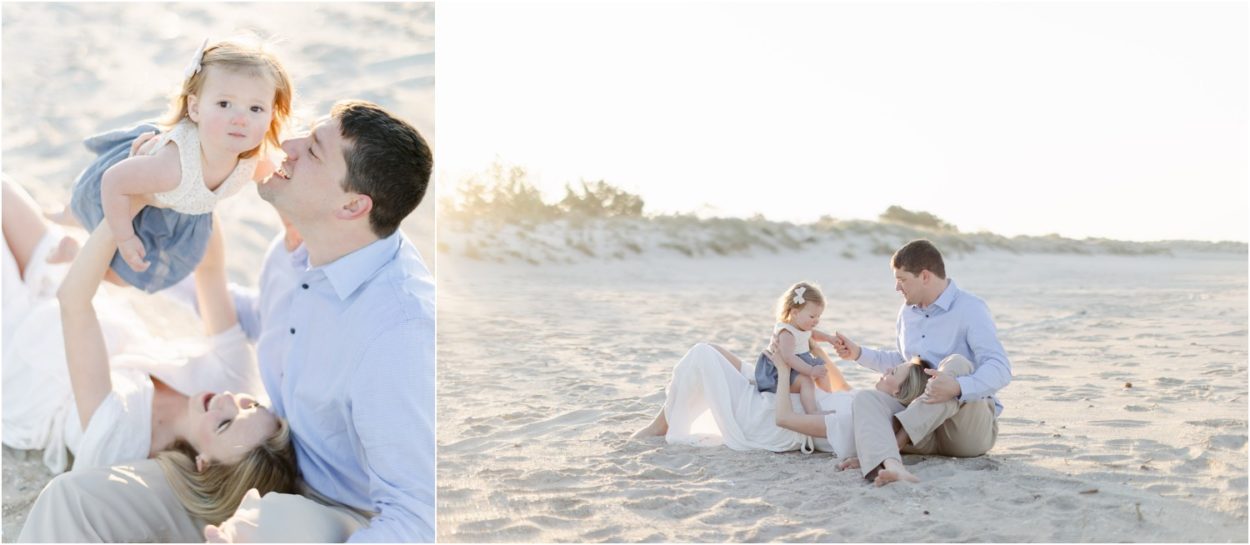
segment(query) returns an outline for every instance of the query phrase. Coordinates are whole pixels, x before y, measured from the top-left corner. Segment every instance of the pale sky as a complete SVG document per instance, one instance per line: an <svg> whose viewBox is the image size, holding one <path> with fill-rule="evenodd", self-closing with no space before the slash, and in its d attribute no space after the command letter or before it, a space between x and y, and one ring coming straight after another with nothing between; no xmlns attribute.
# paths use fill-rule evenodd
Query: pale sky
<svg viewBox="0 0 1250 545"><path fill-rule="evenodd" d="M966 231L1140 240L1181 239L1246 241L1250 232L1250 125L1246 119L1250 92L1250 13L1245 2L1118 3L1050 2L772 4L440 4L437 8L437 169L443 194L463 175L486 168L495 158L528 168L532 181L554 201L566 183L602 179L642 196L650 213L686 211L807 222L826 214L840 219L873 219L892 204L930 212Z"/></svg>

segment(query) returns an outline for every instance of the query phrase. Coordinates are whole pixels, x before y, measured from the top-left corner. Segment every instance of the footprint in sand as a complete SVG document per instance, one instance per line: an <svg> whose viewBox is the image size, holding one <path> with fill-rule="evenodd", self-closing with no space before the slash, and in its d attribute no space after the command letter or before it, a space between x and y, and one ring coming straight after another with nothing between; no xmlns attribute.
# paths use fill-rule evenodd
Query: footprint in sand
<svg viewBox="0 0 1250 545"><path fill-rule="evenodd" d="M1247 444L1247 435L1240 435L1234 434L1232 435L1218 435L1211 437L1208 441L1209 448L1217 448L1233 450L1242 448Z"/></svg>

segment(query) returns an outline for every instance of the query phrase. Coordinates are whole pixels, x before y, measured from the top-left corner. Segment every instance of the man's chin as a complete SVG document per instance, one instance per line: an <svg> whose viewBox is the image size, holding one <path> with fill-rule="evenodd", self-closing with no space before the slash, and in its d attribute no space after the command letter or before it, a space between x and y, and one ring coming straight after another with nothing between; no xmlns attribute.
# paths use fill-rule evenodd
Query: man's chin
<svg viewBox="0 0 1250 545"><path fill-rule="evenodd" d="M276 192L278 189L276 182L280 181L271 177L264 182L256 186L258 194L262 199L271 204L274 204L274 197Z"/></svg>

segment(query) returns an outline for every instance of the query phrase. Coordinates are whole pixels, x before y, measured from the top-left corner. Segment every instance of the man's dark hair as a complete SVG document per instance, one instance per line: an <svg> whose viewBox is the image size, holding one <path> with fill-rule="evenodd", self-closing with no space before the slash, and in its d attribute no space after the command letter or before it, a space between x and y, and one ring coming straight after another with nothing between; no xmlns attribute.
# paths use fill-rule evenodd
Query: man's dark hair
<svg viewBox="0 0 1250 545"><path fill-rule="evenodd" d="M371 230L380 238L388 237L398 229L400 224L422 201L429 182L433 161L432 152L425 140L414 127L390 114L378 105L363 101L340 101L333 106L330 115L339 121L341 134L349 145L344 151L347 173L343 186L345 190L369 196L373 201L369 218Z"/></svg>
<svg viewBox="0 0 1250 545"><path fill-rule="evenodd" d="M929 240L919 239L907 243L895 252L891 260L891 268L903 270L914 275L918 275L924 270L928 270L942 280L946 278L943 258L940 252Z"/></svg>

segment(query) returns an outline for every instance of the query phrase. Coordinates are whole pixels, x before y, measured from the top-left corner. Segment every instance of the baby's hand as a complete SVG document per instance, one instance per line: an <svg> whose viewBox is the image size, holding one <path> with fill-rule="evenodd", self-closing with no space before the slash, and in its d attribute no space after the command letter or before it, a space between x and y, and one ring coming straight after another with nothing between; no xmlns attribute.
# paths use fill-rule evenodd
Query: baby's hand
<svg viewBox="0 0 1250 545"><path fill-rule="evenodd" d="M150 264L144 260L146 253L145 249L140 239L136 236L132 235L131 237L118 243L118 251L123 259L131 269L137 272L142 272L148 269Z"/></svg>

